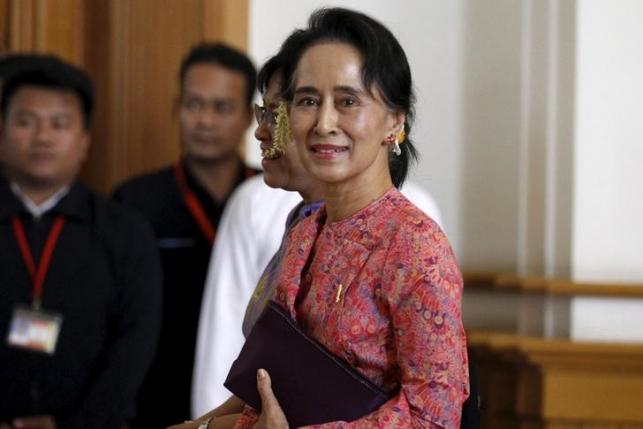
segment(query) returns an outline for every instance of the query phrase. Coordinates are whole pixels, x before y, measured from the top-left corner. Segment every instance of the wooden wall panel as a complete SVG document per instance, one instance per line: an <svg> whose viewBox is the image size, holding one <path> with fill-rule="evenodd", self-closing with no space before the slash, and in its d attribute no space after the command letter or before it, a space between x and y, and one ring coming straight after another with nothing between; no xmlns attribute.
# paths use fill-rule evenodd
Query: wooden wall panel
<svg viewBox="0 0 643 429"><path fill-rule="evenodd" d="M118 117L111 101L117 93L117 88L115 84L118 74L118 70L114 63L118 57L118 44L113 43L114 36L111 26L114 19L110 2L105 0L86 1L84 12L85 31L84 58L85 68L92 78L94 85L96 97L94 116L92 127L92 138L89 157L81 174L85 182L102 191L106 191L114 175L115 165L115 153L119 146L113 143L116 139L116 132L119 128L115 121Z"/></svg>
<svg viewBox="0 0 643 429"><path fill-rule="evenodd" d="M6 0L5 5L7 19L8 47L10 51L44 52L56 54L65 59L79 65L83 65L84 25L84 0L58 0L54 2L46 0Z"/></svg>
<svg viewBox="0 0 643 429"><path fill-rule="evenodd" d="M247 49L248 31L247 32L248 12L248 1L226 0L204 0L204 15L203 30L204 38L210 40L219 40L230 44L242 50Z"/></svg>
<svg viewBox="0 0 643 429"><path fill-rule="evenodd" d="M35 38L33 34L35 32L34 15L34 4L33 0L28 0L21 2L14 0L8 0L9 39L9 49L13 51L32 51L36 49L35 44Z"/></svg>
<svg viewBox="0 0 643 429"><path fill-rule="evenodd" d="M4 53L9 51L9 45L10 41L9 32L10 29L9 24L9 14L10 16L9 1L7 0L0 0L0 53Z"/></svg>
<svg viewBox="0 0 643 429"><path fill-rule="evenodd" d="M35 15L35 45L37 51L55 53L78 65L83 65L84 61L83 49L84 43L84 0L36 0Z"/></svg>

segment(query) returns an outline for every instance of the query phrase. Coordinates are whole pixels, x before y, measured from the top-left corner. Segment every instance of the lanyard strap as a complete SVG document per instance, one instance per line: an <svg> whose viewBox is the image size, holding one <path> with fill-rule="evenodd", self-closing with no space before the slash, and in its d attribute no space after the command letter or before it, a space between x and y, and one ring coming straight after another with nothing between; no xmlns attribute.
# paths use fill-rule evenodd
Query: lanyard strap
<svg viewBox="0 0 643 429"><path fill-rule="evenodd" d="M65 220L62 216L58 216L55 220L49 232L38 266L36 267L32 253L28 243L22 222L18 216L13 216L12 221L13 230L25 264L29 272L33 286L32 296L34 305L37 309L40 305L43 289L44 281L50 265L53 253L65 222Z"/></svg>
<svg viewBox="0 0 643 429"><path fill-rule="evenodd" d="M210 244L213 244L216 233L216 230L208 218L201 204L196 196L188 186L183 168L180 162L175 165L175 175L177 182L185 203L189 211L199 227L204 236Z"/></svg>
<svg viewBox="0 0 643 429"><path fill-rule="evenodd" d="M204 236L212 246L216 235L216 229L210 221L196 195L188 186L184 169L180 161L175 166L174 172L176 180L183 197L185 203L189 211L199 227ZM246 179L253 176L255 174L254 170L246 167L244 174Z"/></svg>

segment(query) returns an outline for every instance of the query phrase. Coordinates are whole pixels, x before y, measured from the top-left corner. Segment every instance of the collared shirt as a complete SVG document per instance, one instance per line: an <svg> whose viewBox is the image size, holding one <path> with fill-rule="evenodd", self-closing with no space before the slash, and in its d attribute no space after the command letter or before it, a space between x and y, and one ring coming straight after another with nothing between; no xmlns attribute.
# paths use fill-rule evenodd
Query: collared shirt
<svg viewBox="0 0 643 429"><path fill-rule="evenodd" d="M10 181L10 189L22 203L34 218L40 218L45 213L53 208L69 191L69 186L64 186L43 202L38 205L33 202L21 189L17 183Z"/></svg>
<svg viewBox="0 0 643 429"><path fill-rule="evenodd" d="M148 219L154 230L163 265L164 299L162 330L157 353L140 395L138 418L131 423L132 429L166 427L184 419L190 414L190 397L198 324L203 292L212 246L185 204L184 197L176 180L174 165L155 172L134 178L117 188L113 195L115 199L137 210ZM212 226L217 229L228 199L216 202L183 163L183 168L187 185L197 198ZM238 171L234 186L240 185L249 175L258 172L239 161Z"/></svg>
<svg viewBox="0 0 643 429"><path fill-rule="evenodd" d="M38 261L46 237L55 218L61 214L66 221L53 253L50 267L43 283L42 309L64 316L54 356L49 356L7 346L4 337L0 346L0 421L5 422L19 416L40 415L53 415L59 428L121 428L135 412L135 398L153 354L158 334L161 305L161 280L160 263L150 228L141 217L118 205L98 197L79 184L72 185L67 193L37 221L11 190L8 184L0 185L0 306L0 333L6 335L15 305L31 303L32 283L15 238L11 220L15 215L21 218L34 259Z"/></svg>

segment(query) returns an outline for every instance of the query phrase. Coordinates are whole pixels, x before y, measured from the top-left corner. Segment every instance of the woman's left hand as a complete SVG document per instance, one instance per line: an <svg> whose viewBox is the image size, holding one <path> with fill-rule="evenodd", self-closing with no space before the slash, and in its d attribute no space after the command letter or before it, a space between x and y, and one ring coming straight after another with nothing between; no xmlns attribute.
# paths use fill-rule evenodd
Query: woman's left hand
<svg viewBox="0 0 643 429"><path fill-rule="evenodd" d="M272 391L271 384L271 380L269 374L263 369L259 369L257 373L257 386L262 402L262 412L258 421L254 426L254 429L288 429L288 423L285 415Z"/></svg>
<svg viewBox="0 0 643 429"><path fill-rule="evenodd" d="M198 429L198 427L200 423L199 421L185 421L184 423L173 425L165 429Z"/></svg>
<svg viewBox="0 0 643 429"><path fill-rule="evenodd" d="M12 427L16 429L20 428L29 429L56 429L57 426L53 417L49 415L43 415L39 416L32 416L22 417L14 419Z"/></svg>

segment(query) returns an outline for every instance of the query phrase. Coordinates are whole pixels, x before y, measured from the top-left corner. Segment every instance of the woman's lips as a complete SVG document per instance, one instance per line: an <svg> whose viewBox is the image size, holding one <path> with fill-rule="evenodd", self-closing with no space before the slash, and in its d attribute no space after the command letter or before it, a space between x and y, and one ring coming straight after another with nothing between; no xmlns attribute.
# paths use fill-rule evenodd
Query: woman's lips
<svg viewBox="0 0 643 429"><path fill-rule="evenodd" d="M336 158L340 156L344 153L348 151L348 147L344 146L333 145L327 144L316 144L311 146L311 151L314 153L315 157L326 160L331 160Z"/></svg>

